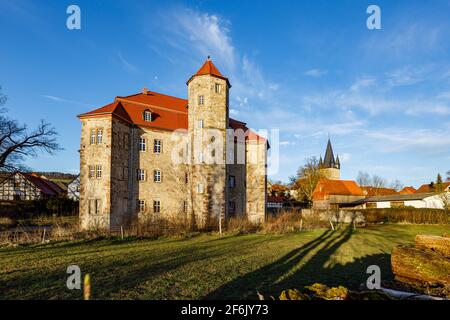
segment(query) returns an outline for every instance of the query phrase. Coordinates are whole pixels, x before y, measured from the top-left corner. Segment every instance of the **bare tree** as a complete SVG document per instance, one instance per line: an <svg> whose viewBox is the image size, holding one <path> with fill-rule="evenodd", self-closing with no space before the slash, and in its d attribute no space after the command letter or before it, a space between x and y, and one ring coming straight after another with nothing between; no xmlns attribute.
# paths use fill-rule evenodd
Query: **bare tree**
<svg viewBox="0 0 450 320"><path fill-rule="evenodd" d="M358 175L356 180L359 185L362 186L369 186L372 184L372 180L370 176L367 172L359 171Z"/></svg>
<svg viewBox="0 0 450 320"><path fill-rule="evenodd" d="M299 168L295 177L291 177L292 189L297 190L299 197L303 200L312 201L313 193L320 179L326 178L325 173L320 169L319 165L319 161L315 157L311 157L305 160L305 165Z"/></svg>
<svg viewBox="0 0 450 320"><path fill-rule="evenodd" d="M403 189L404 186L401 181L397 180L396 180L390 184L390 187L398 192L399 191L402 189Z"/></svg>
<svg viewBox="0 0 450 320"><path fill-rule="evenodd" d="M372 186L375 188L385 188L387 185L387 180L379 176L375 175L373 175L372 180Z"/></svg>
<svg viewBox="0 0 450 320"><path fill-rule="evenodd" d="M450 182L450 169L446 174L446 181L449 182Z"/></svg>
<svg viewBox="0 0 450 320"><path fill-rule="evenodd" d="M30 131L27 126L19 124L16 120L12 120L5 115L6 111L4 107L6 100L6 96L0 93L0 171L5 172L12 172L23 168L22 162L26 157L35 156L40 152L45 152L52 154L61 149L56 140L57 133L51 125L42 120L36 129Z"/></svg>

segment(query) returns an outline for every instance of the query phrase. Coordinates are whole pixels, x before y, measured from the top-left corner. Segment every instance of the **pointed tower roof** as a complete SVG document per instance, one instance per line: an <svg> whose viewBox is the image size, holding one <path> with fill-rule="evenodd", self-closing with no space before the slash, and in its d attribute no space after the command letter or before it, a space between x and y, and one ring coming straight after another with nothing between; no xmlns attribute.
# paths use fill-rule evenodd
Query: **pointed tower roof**
<svg viewBox="0 0 450 320"><path fill-rule="evenodd" d="M328 141L325 156L324 161L324 165L327 169L328 168L334 167L335 163L335 160L331 143L330 139L328 139Z"/></svg>
<svg viewBox="0 0 450 320"><path fill-rule="evenodd" d="M205 62L202 66L187 82L187 84L195 77L197 76L208 75L216 77L227 81L228 86L231 87L228 78L224 77L217 68L212 61L209 56Z"/></svg>

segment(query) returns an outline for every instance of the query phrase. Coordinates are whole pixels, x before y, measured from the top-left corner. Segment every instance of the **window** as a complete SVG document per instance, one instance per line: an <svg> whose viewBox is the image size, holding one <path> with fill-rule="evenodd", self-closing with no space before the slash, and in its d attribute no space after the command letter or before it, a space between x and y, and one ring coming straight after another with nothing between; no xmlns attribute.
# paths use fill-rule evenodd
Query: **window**
<svg viewBox="0 0 450 320"><path fill-rule="evenodd" d="M146 179L146 173L144 169L138 169L137 172L137 177L138 181L145 181Z"/></svg>
<svg viewBox="0 0 450 320"><path fill-rule="evenodd" d="M215 150L214 148L211 152L211 157L215 158L216 155Z"/></svg>
<svg viewBox="0 0 450 320"><path fill-rule="evenodd" d="M101 201L100 199L96 199L95 202L95 213L98 214L100 213L101 209Z"/></svg>
<svg viewBox="0 0 450 320"><path fill-rule="evenodd" d="M138 202L138 211L141 212L145 212L146 205L145 200L139 199Z"/></svg>
<svg viewBox="0 0 450 320"><path fill-rule="evenodd" d="M152 115L151 111L147 110L145 110L143 115L144 121L146 121L151 122L152 120Z"/></svg>
<svg viewBox="0 0 450 320"><path fill-rule="evenodd" d="M89 205L88 210L89 214L99 214L101 210L101 200L99 199L89 199Z"/></svg>
<svg viewBox="0 0 450 320"><path fill-rule="evenodd" d="M189 174L187 173L185 173L185 184L188 184L189 178Z"/></svg>
<svg viewBox="0 0 450 320"><path fill-rule="evenodd" d="M197 193L201 194L204 193L204 188L203 183L202 185L201 183L197 185Z"/></svg>
<svg viewBox="0 0 450 320"><path fill-rule="evenodd" d="M204 105L204 96L203 95L199 95L198 98L198 104L200 105Z"/></svg>
<svg viewBox="0 0 450 320"><path fill-rule="evenodd" d="M154 170L154 182L160 183L161 181L161 171L159 170Z"/></svg>
<svg viewBox="0 0 450 320"><path fill-rule="evenodd" d="M199 121L199 127L200 129L204 128L204 121L205 120L201 119Z"/></svg>
<svg viewBox="0 0 450 320"><path fill-rule="evenodd" d="M139 143L139 150L142 151L146 151L146 139L142 138L140 138Z"/></svg>
<svg viewBox="0 0 450 320"><path fill-rule="evenodd" d="M154 142L154 153L161 153L162 149L162 141L158 139L155 139Z"/></svg>
<svg viewBox="0 0 450 320"><path fill-rule="evenodd" d="M201 151L199 154L199 163L203 163L203 154Z"/></svg>
<svg viewBox="0 0 450 320"><path fill-rule="evenodd" d="M234 188L235 186L235 176L229 176L229 188Z"/></svg>
<svg viewBox="0 0 450 320"><path fill-rule="evenodd" d="M101 178L102 176L102 167L101 165L97 165L96 168L96 176L97 178Z"/></svg>
<svg viewBox="0 0 450 320"><path fill-rule="evenodd" d="M123 138L124 142L123 140L123 147L126 149L124 150L128 150L129 146L129 135L128 133L124 133Z"/></svg>
<svg viewBox="0 0 450 320"><path fill-rule="evenodd" d="M92 129L91 131L90 142L91 146L93 144L95 144L96 140L96 136L95 129Z"/></svg>
<svg viewBox="0 0 450 320"><path fill-rule="evenodd" d="M102 144L102 135L103 131L102 129L98 129L97 132L97 144Z"/></svg>
<svg viewBox="0 0 450 320"><path fill-rule="evenodd" d="M186 213L188 212L188 202L187 201L183 201L183 212Z"/></svg>
<svg viewBox="0 0 450 320"><path fill-rule="evenodd" d="M221 85L217 83L215 85L215 93L220 93L221 89Z"/></svg>
<svg viewBox="0 0 450 320"><path fill-rule="evenodd" d="M236 211L236 205L234 201L229 201L229 215L231 216L235 215Z"/></svg>
<svg viewBox="0 0 450 320"><path fill-rule="evenodd" d="M153 212L156 213L160 213L161 205L159 200L154 200L153 203Z"/></svg>
<svg viewBox="0 0 450 320"><path fill-rule="evenodd" d="M95 166L91 165L89 167L89 178L94 178L95 176Z"/></svg>

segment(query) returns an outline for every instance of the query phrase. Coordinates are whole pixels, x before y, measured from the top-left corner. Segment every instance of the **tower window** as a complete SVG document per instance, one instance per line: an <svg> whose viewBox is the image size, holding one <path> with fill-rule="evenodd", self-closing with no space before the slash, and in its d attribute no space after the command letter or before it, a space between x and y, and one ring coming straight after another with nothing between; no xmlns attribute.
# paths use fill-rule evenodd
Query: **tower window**
<svg viewBox="0 0 450 320"><path fill-rule="evenodd" d="M141 212L145 212L146 206L145 200L139 199L138 202L138 211Z"/></svg>
<svg viewBox="0 0 450 320"><path fill-rule="evenodd" d="M94 178L95 176L95 167L94 165L90 165L89 168L89 178Z"/></svg>
<svg viewBox="0 0 450 320"><path fill-rule="evenodd" d="M220 93L221 91L221 85L218 83L216 83L215 86L215 93Z"/></svg>
<svg viewBox="0 0 450 320"><path fill-rule="evenodd" d="M201 119L199 121L199 128L202 129L204 128L204 121L205 120Z"/></svg>
<svg viewBox="0 0 450 320"><path fill-rule="evenodd" d="M187 201L183 201L183 212L186 213L188 212L188 202Z"/></svg>
<svg viewBox="0 0 450 320"><path fill-rule="evenodd" d="M156 213L160 213L161 205L160 200L154 200L153 203L153 212Z"/></svg>
<svg viewBox="0 0 450 320"><path fill-rule="evenodd" d="M189 178L189 174L187 173L185 173L185 183L188 184Z"/></svg>
<svg viewBox="0 0 450 320"><path fill-rule="evenodd" d="M200 183L197 185L197 193L201 194L204 193L204 185Z"/></svg>
<svg viewBox="0 0 450 320"><path fill-rule="evenodd" d="M139 145L139 150L142 151L146 151L146 139L142 138L140 138Z"/></svg>
<svg viewBox="0 0 450 320"><path fill-rule="evenodd" d="M143 114L144 121L151 122L152 120L152 115L151 111L147 110L145 110Z"/></svg>
<svg viewBox="0 0 450 320"><path fill-rule="evenodd" d="M199 162L199 163L203 163L203 153L201 152L199 152L199 158L198 156Z"/></svg>
<svg viewBox="0 0 450 320"><path fill-rule="evenodd" d="M138 181L145 181L146 177L146 173L144 169L138 169L137 172L137 177Z"/></svg>
<svg viewBox="0 0 450 320"><path fill-rule="evenodd" d="M198 98L198 104L200 105L204 105L204 96L203 95L199 95Z"/></svg>
<svg viewBox="0 0 450 320"><path fill-rule="evenodd" d="M96 134L95 129L92 129L91 131L90 140L90 144L95 144L96 140Z"/></svg>
<svg viewBox="0 0 450 320"><path fill-rule="evenodd" d="M154 170L154 182L160 183L161 181L161 171L159 170Z"/></svg>
<svg viewBox="0 0 450 320"><path fill-rule="evenodd" d="M158 139L155 139L154 142L154 153L161 153L162 149L162 141Z"/></svg>
<svg viewBox="0 0 450 320"><path fill-rule="evenodd" d="M102 135L103 131L102 129L98 129L97 132L97 144L101 144L102 142Z"/></svg>
<svg viewBox="0 0 450 320"><path fill-rule="evenodd" d="M102 167L101 165L97 165L96 168L96 178L101 178L102 176Z"/></svg>

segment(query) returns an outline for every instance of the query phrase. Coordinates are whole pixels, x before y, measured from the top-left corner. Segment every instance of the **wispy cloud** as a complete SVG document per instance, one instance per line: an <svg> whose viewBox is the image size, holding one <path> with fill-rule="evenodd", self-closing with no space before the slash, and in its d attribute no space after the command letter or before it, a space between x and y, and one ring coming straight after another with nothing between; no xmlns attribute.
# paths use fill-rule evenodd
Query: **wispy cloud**
<svg viewBox="0 0 450 320"><path fill-rule="evenodd" d="M41 96L52 101L57 102L64 103L77 104L75 105L89 106L89 104L77 101L64 98L52 95L43 95Z"/></svg>
<svg viewBox="0 0 450 320"><path fill-rule="evenodd" d="M138 72L138 68L132 64L127 60L124 58L121 52L118 52L117 56L119 59L119 60L126 70L131 73L136 73Z"/></svg>
<svg viewBox="0 0 450 320"><path fill-rule="evenodd" d="M313 69L312 69L304 72L304 75L312 77L318 78L322 76L327 74L328 72L327 70Z"/></svg>

